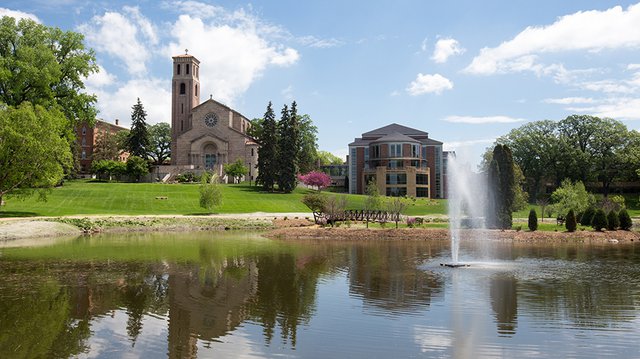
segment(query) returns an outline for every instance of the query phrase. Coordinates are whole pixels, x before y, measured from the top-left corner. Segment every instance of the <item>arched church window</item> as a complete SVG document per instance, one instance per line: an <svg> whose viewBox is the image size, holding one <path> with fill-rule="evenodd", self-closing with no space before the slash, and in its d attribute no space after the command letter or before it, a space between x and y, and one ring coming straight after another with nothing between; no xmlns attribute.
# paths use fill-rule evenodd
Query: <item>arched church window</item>
<svg viewBox="0 0 640 359"><path fill-rule="evenodd" d="M180 89L179 94L184 95L186 92L186 87L184 83L181 83L180 85Z"/></svg>
<svg viewBox="0 0 640 359"><path fill-rule="evenodd" d="M181 65L179 64L177 64L177 75L180 75L181 71Z"/></svg>
<svg viewBox="0 0 640 359"><path fill-rule="evenodd" d="M198 86L196 83L195 88L195 96L198 96Z"/></svg>
<svg viewBox="0 0 640 359"><path fill-rule="evenodd" d="M86 137L82 137L82 146L85 146L86 144Z"/></svg>
<svg viewBox="0 0 640 359"><path fill-rule="evenodd" d="M185 113L184 112L184 104L181 104L181 114Z"/></svg>
<svg viewBox="0 0 640 359"><path fill-rule="evenodd" d="M187 74L189 74L190 66L189 64L186 64L185 70L185 74L189 75Z"/></svg>
<svg viewBox="0 0 640 359"><path fill-rule="evenodd" d="M85 135L86 133L86 127L83 126L82 131L82 135Z"/></svg>
<svg viewBox="0 0 640 359"><path fill-rule="evenodd" d="M85 160L87 158L86 153L86 151L84 150L82 150L81 157L81 159Z"/></svg>

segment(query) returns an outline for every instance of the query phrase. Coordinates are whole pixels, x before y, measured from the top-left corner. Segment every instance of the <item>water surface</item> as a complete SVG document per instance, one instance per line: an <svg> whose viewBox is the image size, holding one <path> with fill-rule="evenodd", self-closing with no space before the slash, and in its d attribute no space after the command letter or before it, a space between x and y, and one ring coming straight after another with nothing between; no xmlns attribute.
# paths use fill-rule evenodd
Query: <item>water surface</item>
<svg viewBox="0 0 640 359"><path fill-rule="evenodd" d="M0 249L0 358L68 357L153 358L272 357L276 356L314 358L341 357L385 358L394 357L518 358L529 357L601 357L634 358L640 354L640 245L532 245L462 241L459 260L473 264L470 268L448 269L439 265L449 261L449 242L432 241L318 242L313 241L283 242L266 240L253 233L203 233L105 235L53 241L37 247Z"/></svg>

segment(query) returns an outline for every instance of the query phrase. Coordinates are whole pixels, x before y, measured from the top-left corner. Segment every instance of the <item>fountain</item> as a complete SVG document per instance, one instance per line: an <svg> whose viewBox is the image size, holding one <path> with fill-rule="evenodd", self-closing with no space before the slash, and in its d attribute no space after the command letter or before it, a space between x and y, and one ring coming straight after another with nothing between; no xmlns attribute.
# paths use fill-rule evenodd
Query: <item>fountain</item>
<svg viewBox="0 0 640 359"><path fill-rule="evenodd" d="M463 157L453 153L448 158L447 192L448 196L448 207L449 223L451 243L451 263L441 263L441 266L456 268L457 267L468 267L469 264L459 263L459 252L461 233L461 229L466 228L485 228L484 220L486 209L485 203L486 183L485 177L481 174L472 171L469 163L465 161Z"/></svg>

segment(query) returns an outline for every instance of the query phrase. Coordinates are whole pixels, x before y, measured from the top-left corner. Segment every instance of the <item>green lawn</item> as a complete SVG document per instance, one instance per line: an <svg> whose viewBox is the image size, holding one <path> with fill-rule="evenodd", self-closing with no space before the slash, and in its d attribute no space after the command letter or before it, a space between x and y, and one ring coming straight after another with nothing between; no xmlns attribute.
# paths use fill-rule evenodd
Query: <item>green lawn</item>
<svg viewBox="0 0 640 359"><path fill-rule="evenodd" d="M52 190L46 202L38 201L38 195L22 200L13 197L5 198L6 204L0 211L0 217L19 216L53 216L102 214L109 215L206 214L205 210L199 207L198 184L121 183L107 183L84 181L67 181L63 186ZM223 205L216 209L215 213L288 212L311 212L301 201L303 195L313 191L306 189L298 189L291 194L267 193L247 184L237 184L233 185L222 185ZM408 215L446 214L446 200L415 199L404 212ZM348 208L362 209L365 196L359 195L345 195L348 200ZM157 197L165 197L168 199L157 199Z"/></svg>

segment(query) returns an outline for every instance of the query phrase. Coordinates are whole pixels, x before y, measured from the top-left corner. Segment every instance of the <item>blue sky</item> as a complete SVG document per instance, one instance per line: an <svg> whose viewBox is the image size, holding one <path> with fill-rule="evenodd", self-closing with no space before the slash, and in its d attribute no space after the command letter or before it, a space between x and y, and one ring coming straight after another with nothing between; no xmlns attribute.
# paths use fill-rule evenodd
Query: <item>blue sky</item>
<svg viewBox="0 0 640 359"><path fill-rule="evenodd" d="M610 117L624 121L631 130L640 128L640 4L624 1L448 1L257 1L244 3L233 1L132 1L4 0L0 6L0 15L29 16L44 24L84 33L87 45L94 48L102 71L86 80L87 90L98 95L100 117L112 122L117 117L128 127L131 107L139 96L148 112L148 123L170 122L170 98L171 56L183 53L185 48L201 61L202 102L210 95L251 118L262 117L269 100L277 110L296 99L300 112L309 114L318 127L319 148L345 156L348 143L365 132L394 122L427 131L432 138L445 142L445 148L472 155L475 162L495 138L531 120L560 120L575 113Z"/></svg>

